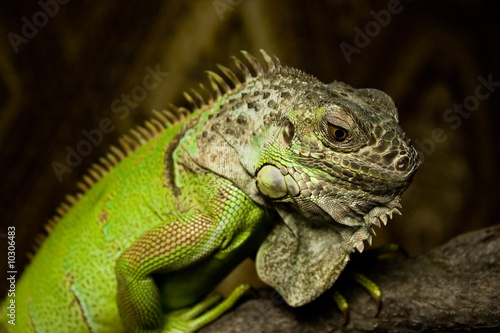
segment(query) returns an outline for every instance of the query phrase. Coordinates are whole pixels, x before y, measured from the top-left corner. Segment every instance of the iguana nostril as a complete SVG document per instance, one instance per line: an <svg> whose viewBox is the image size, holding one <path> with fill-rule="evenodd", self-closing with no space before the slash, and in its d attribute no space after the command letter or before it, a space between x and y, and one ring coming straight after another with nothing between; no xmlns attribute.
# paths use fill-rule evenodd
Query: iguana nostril
<svg viewBox="0 0 500 333"><path fill-rule="evenodd" d="M395 165L397 170L403 171L407 169L409 163L409 159L407 156L403 156L397 160Z"/></svg>

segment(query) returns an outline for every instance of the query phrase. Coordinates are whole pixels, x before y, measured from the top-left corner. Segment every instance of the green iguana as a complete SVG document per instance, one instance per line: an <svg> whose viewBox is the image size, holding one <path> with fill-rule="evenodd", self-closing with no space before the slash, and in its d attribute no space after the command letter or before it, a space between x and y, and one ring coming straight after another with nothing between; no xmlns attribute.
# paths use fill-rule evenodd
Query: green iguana
<svg viewBox="0 0 500 333"><path fill-rule="evenodd" d="M239 262L257 252L256 265L260 278L277 290L290 306L300 306L313 300L330 288L343 269L355 248L362 252L364 240L371 241L373 227L399 211L401 195L410 184L419 162L416 152L399 126L396 106L388 95L376 89L355 89L341 82L326 84L296 69L283 66L261 50L266 69L250 54L243 52L248 65L234 57L239 75L223 66L218 66L227 79L209 71L210 89L200 85L202 91L184 95L195 106L192 114L181 108L164 112L120 140L122 148L113 147L102 165L95 164L84 179L89 189L75 197L69 197L49 235L16 285L15 296L9 297L2 304L1 323L11 332L192 332L214 320L231 307L250 288L246 284L239 286L224 301L215 296L202 300ZM15 300L15 325L8 324L7 304Z"/></svg>

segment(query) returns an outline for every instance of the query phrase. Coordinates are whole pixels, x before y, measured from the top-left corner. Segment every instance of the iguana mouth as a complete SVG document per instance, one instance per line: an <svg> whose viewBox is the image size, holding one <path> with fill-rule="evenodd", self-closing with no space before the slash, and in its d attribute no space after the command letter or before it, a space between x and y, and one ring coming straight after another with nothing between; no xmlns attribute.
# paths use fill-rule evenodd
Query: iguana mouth
<svg viewBox="0 0 500 333"><path fill-rule="evenodd" d="M312 165L316 164L318 160L321 161L322 165L339 179L355 184L366 184L379 181L386 181L390 179L392 183L399 186L403 186L411 183L411 179L419 164L414 163L417 153L413 148L409 148L409 152L399 158L395 164L397 169L392 171L373 165L369 168L354 167L353 165L358 163L357 159L344 156L340 157L332 152L326 153L321 151L315 152L306 149L302 150L296 149L292 152L301 158L299 160L301 165Z"/></svg>

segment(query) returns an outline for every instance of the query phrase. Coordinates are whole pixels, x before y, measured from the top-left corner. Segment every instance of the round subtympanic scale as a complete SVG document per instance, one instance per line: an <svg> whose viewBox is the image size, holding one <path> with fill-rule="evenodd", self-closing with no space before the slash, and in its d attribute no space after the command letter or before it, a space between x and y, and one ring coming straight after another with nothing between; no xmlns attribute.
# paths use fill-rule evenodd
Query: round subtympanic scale
<svg viewBox="0 0 500 333"><path fill-rule="evenodd" d="M287 185L283 175L279 169L271 165L264 165L259 171L257 175L257 186L260 192L266 196L270 198L281 198L287 194Z"/></svg>

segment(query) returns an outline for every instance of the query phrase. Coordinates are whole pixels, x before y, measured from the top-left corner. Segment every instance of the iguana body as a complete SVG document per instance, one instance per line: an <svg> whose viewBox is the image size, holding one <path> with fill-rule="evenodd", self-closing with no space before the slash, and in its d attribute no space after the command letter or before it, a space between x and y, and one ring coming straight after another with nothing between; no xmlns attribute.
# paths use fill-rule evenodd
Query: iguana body
<svg viewBox="0 0 500 333"><path fill-rule="evenodd" d="M10 325L5 314L7 302L2 305L2 324L13 332L138 332L189 331L197 329L218 316L235 302L248 286L241 286L226 300L207 313L203 313L215 300L208 301L183 317L176 310L188 308L200 300L243 259L257 251L257 270L262 279L277 289L290 305L297 306L311 301L329 288L341 272L354 248L362 249L363 240L371 237L371 225L380 223L379 217L397 211L400 196L410 183L418 163L415 152L398 126L396 109L388 96L376 90L355 90L342 83L325 84L297 70L283 67L264 53L267 71L250 55L245 53L255 76L239 60L235 61L245 78L242 82L225 67L220 67L229 80L229 84L214 73L210 73L213 91L217 96L199 104L196 111L186 117L178 111L179 120L167 127L169 112L134 133L135 139L128 137L122 142L123 150L113 148L105 167L95 166L90 173L96 181L86 179L91 187L68 208L16 285L16 326Z"/></svg>

